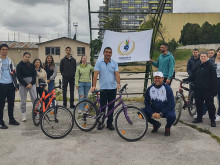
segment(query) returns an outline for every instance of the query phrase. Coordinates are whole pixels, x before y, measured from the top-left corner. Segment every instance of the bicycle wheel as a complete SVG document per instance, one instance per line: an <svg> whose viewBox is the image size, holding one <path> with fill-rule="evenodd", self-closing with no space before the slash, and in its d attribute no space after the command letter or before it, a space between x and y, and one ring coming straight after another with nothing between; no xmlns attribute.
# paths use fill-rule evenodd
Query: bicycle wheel
<svg viewBox="0 0 220 165"><path fill-rule="evenodd" d="M189 94L189 103L188 110L190 115L192 116L196 115L197 111L196 110L196 106L195 101L194 94L195 93L191 92Z"/></svg>
<svg viewBox="0 0 220 165"><path fill-rule="evenodd" d="M33 106L32 113L32 119L35 126L38 126L40 123L40 119L42 115L43 112L42 109L41 105L42 107L40 100L40 98L36 98L38 99L35 99Z"/></svg>
<svg viewBox="0 0 220 165"><path fill-rule="evenodd" d="M79 102L76 106L74 110L74 118L75 122L79 129L83 130L81 131L86 131L86 132L90 131L96 127L97 123L96 117L97 117L99 112L97 106L91 101L87 99L84 100Z"/></svg>
<svg viewBox="0 0 220 165"><path fill-rule="evenodd" d="M70 133L73 127L74 123L74 121L72 113L66 108L62 106L56 106L50 108L43 113L40 124L41 124L41 128L44 134L49 137L55 139L59 139L64 137Z"/></svg>
<svg viewBox="0 0 220 165"><path fill-rule="evenodd" d="M148 127L148 123L147 118L143 111L133 106L128 106L126 107L127 111L125 111L123 107L117 114L115 119L115 123L116 131L120 137L127 141L132 142L136 141L140 139L146 134Z"/></svg>
<svg viewBox="0 0 220 165"><path fill-rule="evenodd" d="M181 96L175 96L175 107L176 119L173 125L175 125L173 126L177 125L180 119L182 111L182 106L183 108L182 104L183 100Z"/></svg>

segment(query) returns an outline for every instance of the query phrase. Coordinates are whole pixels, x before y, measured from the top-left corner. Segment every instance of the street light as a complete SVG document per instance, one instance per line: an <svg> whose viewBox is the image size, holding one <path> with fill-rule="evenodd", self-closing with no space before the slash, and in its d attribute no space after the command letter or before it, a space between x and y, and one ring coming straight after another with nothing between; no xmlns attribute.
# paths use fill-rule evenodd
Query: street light
<svg viewBox="0 0 220 165"><path fill-rule="evenodd" d="M77 32L78 22L74 22L73 25L75 28L75 33L74 38L76 41L77 37Z"/></svg>

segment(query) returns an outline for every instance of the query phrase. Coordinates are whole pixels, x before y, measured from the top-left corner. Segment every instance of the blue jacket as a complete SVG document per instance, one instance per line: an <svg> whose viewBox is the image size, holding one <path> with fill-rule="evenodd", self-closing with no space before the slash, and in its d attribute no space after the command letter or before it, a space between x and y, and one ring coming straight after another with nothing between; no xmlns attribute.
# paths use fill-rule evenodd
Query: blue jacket
<svg viewBox="0 0 220 165"><path fill-rule="evenodd" d="M162 113L162 117L165 116L166 116L166 114L170 112L174 112L175 110L175 103L172 89L167 84L163 83L161 87L157 88L154 84L149 87L146 92L145 97L145 111L147 111L147 113L151 115L156 112L157 113Z"/></svg>
<svg viewBox="0 0 220 165"><path fill-rule="evenodd" d="M157 61L158 62L153 62L152 65L158 68L158 71L161 71L164 75L165 78L171 79L171 78L173 75L174 74L175 62L174 58L171 52L167 51L169 52L165 55L163 54L162 53L159 57Z"/></svg>

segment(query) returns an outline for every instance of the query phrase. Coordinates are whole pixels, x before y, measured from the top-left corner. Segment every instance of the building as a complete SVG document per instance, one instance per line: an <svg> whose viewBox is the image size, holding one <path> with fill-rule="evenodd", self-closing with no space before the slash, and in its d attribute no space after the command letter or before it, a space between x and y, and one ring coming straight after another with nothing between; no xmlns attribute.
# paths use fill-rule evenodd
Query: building
<svg viewBox="0 0 220 165"><path fill-rule="evenodd" d="M173 38L177 41L179 41L181 34L181 30L182 30L184 25L188 23L196 23L200 25L201 26L207 21L211 24L216 24L220 22L220 13L164 13L162 19L161 18L162 29L162 33L165 40L167 42L171 40ZM150 17L148 16L147 15L146 20ZM160 39L162 38L157 38Z"/></svg>
<svg viewBox="0 0 220 165"><path fill-rule="evenodd" d="M76 59L77 63L79 63L82 55L87 55L88 62L90 62L90 44L75 40L65 37L55 39L40 43L30 42L25 42L5 41L0 41L0 45L1 44L5 43L9 45L9 49L10 49L8 56L10 58L11 58L14 64L17 65L22 59L24 52L30 52L32 56L31 61L39 57L44 64L45 59L47 55L52 55L54 59L55 63L59 64L61 59L65 56L65 48L67 47L71 47L72 49L72 56Z"/></svg>
<svg viewBox="0 0 220 165"><path fill-rule="evenodd" d="M158 0L105 0L103 1L105 5L100 7L99 11L107 11L111 12L115 11L120 12L146 12L156 12L158 7ZM128 29L126 28L134 29L139 27L143 21L145 17L145 15L141 14L126 14L121 16L121 27ZM110 17L114 14L110 13L108 14L100 13L99 16L99 28L103 28L103 26L105 22L105 17ZM169 0L165 6L164 13L169 13L173 12L173 0ZM100 39L103 39L104 31L105 30L100 30L98 34ZM130 31L135 31L133 30L127 30Z"/></svg>

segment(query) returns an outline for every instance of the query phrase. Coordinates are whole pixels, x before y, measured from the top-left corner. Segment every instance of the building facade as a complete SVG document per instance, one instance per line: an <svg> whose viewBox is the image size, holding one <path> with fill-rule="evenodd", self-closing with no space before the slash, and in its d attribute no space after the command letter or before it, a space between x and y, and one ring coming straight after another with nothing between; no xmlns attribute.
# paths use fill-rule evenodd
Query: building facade
<svg viewBox="0 0 220 165"><path fill-rule="evenodd" d="M124 28L129 29L134 29L140 26L144 19L145 19L145 15L143 14L138 14L138 12L156 12L158 8L158 4L160 0L105 0L103 1L105 5L100 7L99 11L104 11L115 12L113 11L122 12L137 12L137 14L122 14L121 17L121 27ZM104 28L105 20L106 17L110 17L114 14L113 13L105 14L104 13L100 13L99 16L99 28ZM173 11L173 0L170 0L165 4L164 13L172 13ZM100 30L98 34L100 39L103 39L104 31L105 30ZM133 30L127 30L130 31L135 31Z"/></svg>
<svg viewBox="0 0 220 165"><path fill-rule="evenodd" d="M1 44L5 43L9 45L9 52L8 57L12 59L12 60L15 65L16 66L22 59L24 52L30 52L31 54L31 62L33 62L33 60L37 58L41 59L41 60L43 64L45 60L47 55L52 55L54 59L55 63L59 64L62 58L66 55L65 50L66 47L71 47L72 51L72 56L76 59L77 63L79 63L82 55L86 55L87 57L87 61L90 62L90 44L75 40L65 37L61 37L63 38L59 38L52 40L40 43L30 42L25 42L5 41L0 41L0 45Z"/></svg>

